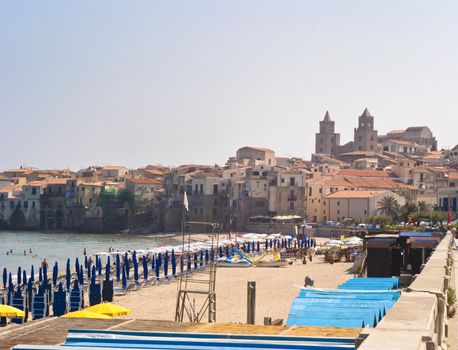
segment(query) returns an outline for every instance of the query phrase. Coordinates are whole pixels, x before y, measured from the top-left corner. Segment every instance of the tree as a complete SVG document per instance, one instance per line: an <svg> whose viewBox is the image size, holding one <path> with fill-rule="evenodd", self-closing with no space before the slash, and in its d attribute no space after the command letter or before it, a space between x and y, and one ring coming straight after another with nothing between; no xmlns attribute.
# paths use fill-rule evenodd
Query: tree
<svg viewBox="0 0 458 350"><path fill-rule="evenodd" d="M418 208L416 204L411 202L407 202L405 205L400 208L400 216L402 220L402 221L407 222L415 215L418 213Z"/></svg>
<svg viewBox="0 0 458 350"><path fill-rule="evenodd" d="M395 197L390 195L386 196L377 202L379 212L384 215L387 216L392 217L392 218L397 216L399 212L399 204Z"/></svg>
<svg viewBox="0 0 458 350"><path fill-rule="evenodd" d="M431 210L432 208L431 204L425 201L420 201L417 203L418 209L421 212L426 212Z"/></svg>
<svg viewBox="0 0 458 350"><path fill-rule="evenodd" d="M441 212L434 211L431 215L431 221L433 225L437 225L439 223L441 227L443 226L443 222L447 220L448 214L445 212Z"/></svg>

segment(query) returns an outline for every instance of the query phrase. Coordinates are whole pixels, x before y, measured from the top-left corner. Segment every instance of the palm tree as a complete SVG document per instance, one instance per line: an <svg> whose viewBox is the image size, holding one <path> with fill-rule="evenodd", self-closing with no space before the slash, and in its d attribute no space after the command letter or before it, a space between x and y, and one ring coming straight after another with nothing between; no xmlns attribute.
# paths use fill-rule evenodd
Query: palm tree
<svg viewBox="0 0 458 350"><path fill-rule="evenodd" d="M409 202L408 201L405 205L400 208L400 215L403 221L406 222L410 222L412 218L413 220L413 215L418 213L418 207L415 203Z"/></svg>
<svg viewBox="0 0 458 350"><path fill-rule="evenodd" d="M422 212L430 211L432 209L432 205L429 203L425 201L420 201L417 203L418 209L421 213Z"/></svg>
<svg viewBox="0 0 458 350"><path fill-rule="evenodd" d="M394 217L398 215L399 211L399 204L397 200L394 196L388 195L390 196L386 196L377 202L379 212L384 215L387 216Z"/></svg>

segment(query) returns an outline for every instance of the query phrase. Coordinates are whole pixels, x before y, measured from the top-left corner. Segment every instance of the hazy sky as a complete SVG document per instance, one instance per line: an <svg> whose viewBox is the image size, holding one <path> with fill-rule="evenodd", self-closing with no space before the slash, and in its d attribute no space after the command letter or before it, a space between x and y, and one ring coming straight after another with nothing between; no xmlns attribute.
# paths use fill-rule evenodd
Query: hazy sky
<svg viewBox="0 0 458 350"><path fill-rule="evenodd" d="M440 147L452 147L457 144L458 50L458 3L454 1L285 1L214 1L11 1L0 1L0 116L1 144L0 169L25 165L53 168L69 166L74 169L94 164L124 164L132 168L151 163L169 165L185 163L223 163L240 147L246 145L271 147L281 156L311 157L319 121L328 109L344 142L351 140L358 117L366 106L375 117L375 125L379 132L419 125L429 125L438 139Z"/></svg>

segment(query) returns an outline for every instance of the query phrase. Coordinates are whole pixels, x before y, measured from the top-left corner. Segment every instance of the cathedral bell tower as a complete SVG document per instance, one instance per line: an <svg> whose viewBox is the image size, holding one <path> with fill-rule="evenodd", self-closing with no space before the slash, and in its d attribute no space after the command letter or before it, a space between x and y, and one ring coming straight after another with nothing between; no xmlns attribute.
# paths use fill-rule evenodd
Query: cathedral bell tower
<svg viewBox="0 0 458 350"><path fill-rule="evenodd" d="M332 155L334 146L340 146L340 134L335 133L335 122L331 120L330 116L327 110L324 119L320 123L320 128L319 133L316 133L315 154L325 154Z"/></svg>

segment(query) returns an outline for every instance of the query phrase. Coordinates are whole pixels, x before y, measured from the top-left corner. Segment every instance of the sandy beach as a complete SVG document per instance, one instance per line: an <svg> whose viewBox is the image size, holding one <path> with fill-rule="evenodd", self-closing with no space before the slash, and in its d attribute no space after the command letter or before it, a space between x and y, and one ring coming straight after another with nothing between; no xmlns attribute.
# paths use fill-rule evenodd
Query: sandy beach
<svg viewBox="0 0 458 350"><path fill-rule="evenodd" d="M263 324L264 317L269 317L286 320L290 306L294 297L298 295L299 287L303 285L305 276L311 277L315 282L315 287L334 288L353 276L346 271L353 265L349 263L338 263L332 264L324 263L322 256L316 256L312 263L303 264L299 259L290 266L283 268L259 268L255 267L243 269L237 268L218 268L216 285L217 323L246 323L247 281L256 281L256 324ZM125 296L116 296L114 302L119 305L129 308L134 312L129 317L140 319L174 320L178 287L178 283L173 282L149 287L131 293ZM200 305L197 299L196 306Z"/></svg>

